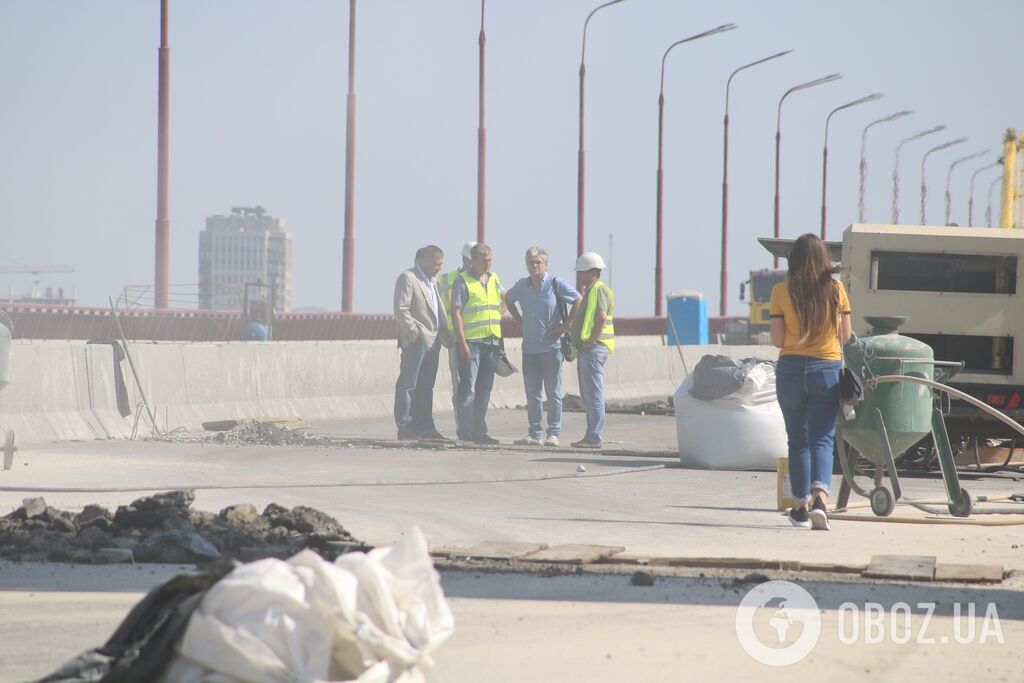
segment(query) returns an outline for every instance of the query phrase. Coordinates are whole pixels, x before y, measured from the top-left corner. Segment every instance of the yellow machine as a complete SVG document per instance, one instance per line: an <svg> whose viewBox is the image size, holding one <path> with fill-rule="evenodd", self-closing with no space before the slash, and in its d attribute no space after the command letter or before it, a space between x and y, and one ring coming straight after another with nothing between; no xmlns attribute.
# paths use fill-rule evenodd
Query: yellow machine
<svg viewBox="0 0 1024 683"><path fill-rule="evenodd" d="M756 271L750 271L750 276L748 280L740 284L740 301L745 300L746 290L749 286L749 301L750 309L748 330L751 336L769 331L770 315L770 295L774 285L785 280L786 270L761 269Z"/></svg>
<svg viewBox="0 0 1024 683"><path fill-rule="evenodd" d="M1004 151L1002 159L1003 169L1003 177L1001 197L1001 210L999 227L1004 229L1019 228L1024 228L1024 218L1021 214L1024 207L1024 188L1022 188L1024 164L1020 162L1019 154L1024 154L1024 134L1018 138L1016 129L1007 129L1004 139Z"/></svg>

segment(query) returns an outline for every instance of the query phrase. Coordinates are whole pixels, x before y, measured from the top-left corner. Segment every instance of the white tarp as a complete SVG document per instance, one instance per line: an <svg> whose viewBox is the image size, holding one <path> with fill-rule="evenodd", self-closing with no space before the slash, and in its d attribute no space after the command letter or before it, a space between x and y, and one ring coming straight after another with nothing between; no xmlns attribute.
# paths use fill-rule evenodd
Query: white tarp
<svg viewBox="0 0 1024 683"><path fill-rule="evenodd" d="M677 441L681 464L686 467L729 470L776 470L777 459L787 457L787 437L783 417L775 395L774 368L770 363L761 363L750 369L740 389L723 398L712 400L700 400L690 396L689 391L693 384L691 376L686 378L673 396L677 427Z"/></svg>
<svg viewBox="0 0 1024 683"><path fill-rule="evenodd" d="M308 549L285 561L269 559L246 564L233 571L212 587L192 616L178 649L178 655L161 678L166 683L281 683L351 681L363 683L415 683L423 681L423 671L433 666L431 655L451 634L455 625L421 531L415 527L392 547L342 555L332 565Z"/></svg>

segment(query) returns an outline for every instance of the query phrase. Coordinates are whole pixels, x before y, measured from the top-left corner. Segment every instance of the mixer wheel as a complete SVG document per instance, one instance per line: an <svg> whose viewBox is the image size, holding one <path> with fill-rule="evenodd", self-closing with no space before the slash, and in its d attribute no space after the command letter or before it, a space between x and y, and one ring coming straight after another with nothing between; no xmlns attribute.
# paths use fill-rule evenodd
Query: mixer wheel
<svg viewBox="0 0 1024 683"><path fill-rule="evenodd" d="M895 508L895 500L893 495L887 487L879 486L872 490L869 498L872 511L878 516L887 516L891 515Z"/></svg>
<svg viewBox="0 0 1024 683"><path fill-rule="evenodd" d="M971 497L965 489L961 488L960 490L961 498L961 503L959 504L950 503L948 507L951 515L958 517L967 517L971 514L972 508L972 501Z"/></svg>

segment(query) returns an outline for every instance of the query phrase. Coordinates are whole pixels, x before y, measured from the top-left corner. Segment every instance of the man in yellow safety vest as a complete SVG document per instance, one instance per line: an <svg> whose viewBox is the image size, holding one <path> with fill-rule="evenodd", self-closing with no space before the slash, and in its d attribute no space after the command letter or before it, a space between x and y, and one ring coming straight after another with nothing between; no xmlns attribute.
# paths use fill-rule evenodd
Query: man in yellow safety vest
<svg viewBox="0 0 1024 683"><path fill-rule="evenodd" d="M579 350L577 365L580 393L586 409L587 427L585 437L571 444L574 448L601 449L605 419L605 407L603 385L605 364L615 345L613 315L615 305L613 291L600 280L601 271L606 266L601 256L594 252L585 252L579 256L575 268L584 292L579 314L573 317L571 335Z"/></svg>
<svg viewBox="0 0 1024 683"><path fill-rule="evenodd" d="M493 383L501 335L501 305L504 292L497 274L491 272L492 250L486 244L478 243L472 247L469 267L453 283L451 293L451 314L459 359L459 381L456 399L457 425L457 437L461 440L493 445L500 442L487 434L486 415Z"/></svg>
<svg viewBox="0 0 1024 683"><path fill-rule="evenodd" d="M464 244L461 250L462 265L457 269L441 275L437 278L438 284L438 290L447 312L448 330L453 340L455 337L454 328L451 313L451 298L452 288L456 280L461 278L463 272L468 270L471 258L471 250L478 242L470 241ZM458 421L457 396L459 381L459 359L457 345L453 344L447 350L449 367L452 385L452 404L455 412L456 426L458 432Z"/></svg>

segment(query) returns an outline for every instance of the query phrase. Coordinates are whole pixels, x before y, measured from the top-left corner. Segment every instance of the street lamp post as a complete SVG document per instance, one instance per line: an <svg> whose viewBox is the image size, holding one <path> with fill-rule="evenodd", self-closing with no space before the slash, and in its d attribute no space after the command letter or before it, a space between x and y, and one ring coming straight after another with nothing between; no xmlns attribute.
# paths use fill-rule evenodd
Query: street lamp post
<svg viewBox="0 0 1024 683"><path fill-rule="evenodd" d="M744 65L734 70L727 80L725 99L725 111L723 125L724 132L723 145L722 216L721 253L720 280L720 316L727 316L728 290L728 269L727 264L728 248L728 169L729 147L729 96L732 79L740 72L752 67L789 54L795 50L790 49Z"/></svg>
<svg viewBox="0 0 1024 683"><path fill-rule="evenodd" d="M820 234L822 240L826 239L827 175L828 145L828 134L830 121L833 115L840 111L881 99L884 95L881 93L874 93L872 94L836 107L829 113L826 119L823 150L822 183L821 221Z"/></svg>
<svg viewBox="0 0 1024 683"><path fill-rule="evenodd" d="M663 150L664 128L664 82L666 59L670 53L676 46L737 28L735 24L726 24L677 41L670 45L663 54L661 65L660 85L658 105L658 164L656 180L656 253L655 276L655 316L659 317L663 315L663 184Z"/></svg>
<svg viewBox="0 0 1024 683"><path fill-rule="evenodd" d="M892 201L892 224L899 225L899 184L900 152L903 146L913 141L945 130L945 125L941 125L931 129L925 130L902 140L897 145L894 157L893 186Z"/></svg>
<svg viewBox="0 0 1024 683"><path fill-rule="evenodd" d="M945 225L950 225L951 213L951 193L950 189L951 179L953 172L957 166L963 163L986 155L990 153L992 149L988 149L966 156L960 158L951 163L947 171L945 193Z"/></svg>
<svg viewBox="0 0 1024 683"><path fill-rule="evenodd" d="M858 223L863 223L865 219L865 193L867 172L866 153L866 140L868 131L874 126L894 121L914 113L913 110L903 110L874 121L870 123L863 129L861 141L859 169Z"/></svg>
<svg viewBox="0 0 1024 683"><path fill-rule="evenodd" d="M988 190L988 200L985 217L987 227L993 227L992 222L992 209L993 199L992 194L995 187L1003 182L1003 176L1001 175L993 179L990 184Z"/></svg>
<svg viewBox="0 0 1024 683"><path fill-rule="evenodd" d="M932 153L943 150L967 141L966 137L953 140L936 146L930 149L924 154L921 164L920 208L920 225L926 225L926 203L927 191L925 169L927 159Z"/></svg>
<svg viewBox="0 0 1024 683"><path fill-rule="evenodd" d="M591 11L584 23L582 40L581 59L579 73L579 145L578 152L577 235L577 255L582 254L585 246L585 224L584 220L585 198L585 162L584 139L585 85L585 65L586 33L589 22L596 12L602 9L623 1L624 0L612 0L597 7Z"/></svg>
<svg viewBox="0 0 1024 683"><path fill-rule="evenodd" d="M477 195L478 202L477 213L477 243L485 243L485 214L486 144L485 111L485 54L486 38L484 26L485 10L485 0L481 0L481 24L479 36L479 109L478 142L478 172Z"/></svg>
<svg viewBox="0 0 1024 683"><path fill-rule="evenodd" d="M158 49L158 125L157 214L155 234L154 308L163 309L168 307L170 226L168 213L169 201L169 82L170 50L168 42L168 0L161 0L160 27L160 45Z"/></svg>
<svg viewBox="0 0 1024 683"><path fill-rule="evenodd" d="M777 129L775 139L775 183L774 206L774 238L780 238L780 160L781 138L781 114L783 102L792 93L836 80L842 77L840 73L834 73L827 76L795 86L786 91L780 99L777 108ZM777 269L779 265L779 257L775 256L773 266Z"/></svg>
<svg viewBox="0 0 1024 683"><path fill-rule="evenodd" d="M348 80L345 161L346 174L345 181L345 198L344 219L342 312L352 312L354 291L354 202L355 156L356 106L355 81L356 8L356 0L350 0L348 60Z"/></svg>
<svg viewBox="0 0 1024 683"><path fill-rule="evenodd" d="M971 176L969 186L968 217L968 227L973 227L973 213L975 181L978 175L991 169L1001 167L1001 162L997 160L996 162L980 168L975 171Z"/></svg>

